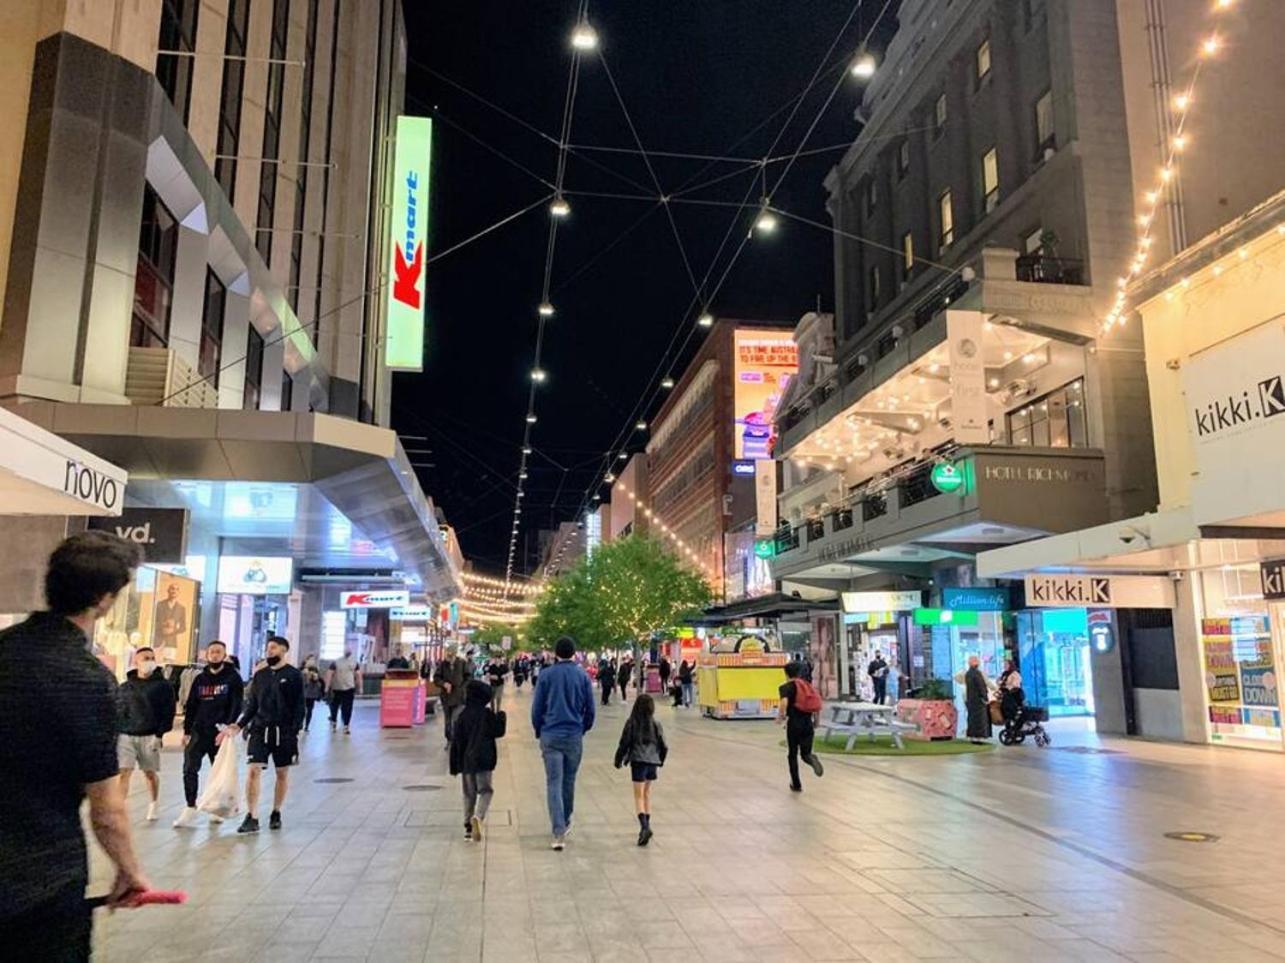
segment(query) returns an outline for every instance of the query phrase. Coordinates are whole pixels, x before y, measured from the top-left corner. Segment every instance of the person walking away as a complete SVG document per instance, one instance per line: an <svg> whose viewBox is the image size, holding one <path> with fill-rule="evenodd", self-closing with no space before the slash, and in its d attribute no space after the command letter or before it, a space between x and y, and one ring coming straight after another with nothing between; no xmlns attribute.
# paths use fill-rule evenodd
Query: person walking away
<svg viewBox="0 0 1285 963"><path fill-rule="evenodd" d="M314 658L310 656L306 662L302 671L304 691L304 731L309 732L315 704L325 696L325 681L321 674Z"/></svg>
<svg viewBox="0 0 1285 963"><path fill-rule="evenodd" d="M497 764L497 739L505 735L507 724L506 713L495 709L494 693L488 684L479 680L470 680L465 687L465 704L455 722L454 738L450 746L449 769L451 775L460 775L465 805L465 838L479 843L483 838L485 820L493 795L492 776Z"/></svg>
<svg viewBox="0 0 1285 963"><path fill-rule="evenodd" d="M871 680L874 692L873 703L881 705L886 704L887 692L887 678L889 669L888 664L880 651L876 650L873 658L867 667L867 673Z"/></svg>
<svg viewBox="0 0 1285 963"><path fill-rule="evenodd" d="M330 693L330 727L332 732L336 731L337 724L341 711L345 734L351 734L350 727L356 691L361 685L361 672L355 661L351 650L346 650L342 657L333 661L328 668L324 682L324 689Z"/></svg>
<svg viewBox="0 0 1285 963"><path fill-rule="evenodd" d="M562 636L555 644L555 662L540 673L532 703L531 718L535 735L540 743L546 775L546 792L553 837L551 847L559 852L563 849L573 814L576 777L582 755L584 734L592 728L595 720L595 709L591 683L583 668L574 662L575 642L570 636Z"/></svg>
<svg viewBox="0 0 1285 963"><path fill-rule="evenodd" d="M505 678L509 671L508 663L503 659L492 659L488 664L485 673L485 680L491 690L491 710L497 713L501 711L502 699ZM466 696L465 703L467 708L468 694L466 687Z"/></svg>
<svg viewBox="0 0 1285 963"><path fill-rule="evenodd" d="M118 688L119 722L118 751L121 798L127 799L133 772L137 767L143 774L149 790L149 803L145 818L152 822L158 817L160 758L163 736L172 727L175 715L175 697L173 688L157 669L154 650L146 646L138 649L133 656L133 667Z"/></svg>
<svg viewBox="0 0 1285 963"><path fill-rule="evenodd" d="M815 719L821 708L821 700L812 685L801 678L801 665L797 662L789 662L784 668L787 680L779 689L780 700L778 708L777 723L785 725L788 751L788 765L792 791L801 792L803 787L799 775L798 760L800 756L813 770L817 777L821 777L824 771L821 761L813 752L813 743L815 730Z"/></svg>
<svg viewBox="0 0 1285 963"><path fill-rule="evenodd" d="M630 764L634 795L635 808L640 827L637 846L646 846L653 836L651 825L651 788L658 775L658 768L664 765L668 752L661 725L654 719L654 700L647 693L639 693L632 711L623 728L615 756L614 765L618 770L626 761Z"/></svg>
<svg viewBox="0 0 1285 963"><path fill-rule="evenodd" d="M601 704L605 706L609 705L611 695L614 691L616 680L616 670L604 656L599 661L597 668L597 679L601 692Z"/></svg>
<svg viewBox="0 0 1285 963"><path fill-rule="evenodd" d="M980 666L980 658L976 655L970 655L968 659L968 668L964 674L963 680L965 691L965 706L967 714L966 735L973 744L982 744L992 736L990 716L988 709L990 686Z"/></svg>
<svg viewBox="0 0 1285 963"><path fill-rule="evenodd" d="M620 690L622 704L627 701L627 688L632 674L633 664L631 659L626 658L620 664L617 675L617 680Z"/></svg>
<svg viewBox="0 0 1285 963"><path fill-rule="evenodd" d="M662 693L668 693L670 678L672 674L672 665L668 659L662 653L658 667L658 672L661 684L661 689Z"/></svg>
<svg viewBox="0 0 1285 963"><path fill-rule="evenodd" d="M140 561L138 546L105 532L87 531L64 540L49 557L44 585L47 608L0 632L0 772L4 772L4 787L0 794L0 947L13 960L66 961L90 959L93 916L85 892L89 880L87 851L80 813L82 801L88 798L88 822L115 870L107 906L120 906L150 886L134 850L126 807L119 786L117 739L117 683L111 672L89 650L95 621L113 609L119 592L129 584Z"/></svg>
<svg viewBox="0 0 1285 963"><path fill-rule="evenodd" d="M465 685L469 678L469 667L467 662L459 653L458 648L452 647L447 654L447 658L440 663L433 679L441 691L439 699L443 709L445 738L448 746L452 740L453 722L463 707L465 699Z"/></svg>
<svg viewBox="0 0 1285 963"><path fill-rule="evenodd" d="M694 693L693 670L692 666L684 659L679 666L678 677L682 690L682 706L689 707L694 703Z"/></svg>
<svg viewBox="0 0 1285 963"><path fill-rule="evenodd" d="M399 649L387 663L387 668L406 670L411 668L411 663L406 657L403 651Z"/></svg>
<svg viewBox="0 0 1285 963"><path fill-rule="evenodd" d="M273 804L269 819L269 828L276 831L282 827L281 811L289 788L289 768L298 763L298 736L304 716L303 678L299 670L285 662L291 645L287 639L274 635L268 639L266 665L253 675L239 720L223 730L219 739L234 737L244 729L248 737L246 800L247 813L237 833L258 833L260 825L256 815L263 772L270 759L275 769Z"/></svg>
<svg viewBox="0 0 1285 963"><path fill-rule="evenodd" d="M207 758L213 763L217 752L219 730L237 720L241 711L244 694L244 683L228 662L225 643L213 639L206 648L205 659L206 665L193 682L184 706L183 735L184 754L183 777L185 806L173 825L177 828L195 828L198 814L196 807L202 761ZM221 817L210 815L211 822L222 822Z"/></svg>

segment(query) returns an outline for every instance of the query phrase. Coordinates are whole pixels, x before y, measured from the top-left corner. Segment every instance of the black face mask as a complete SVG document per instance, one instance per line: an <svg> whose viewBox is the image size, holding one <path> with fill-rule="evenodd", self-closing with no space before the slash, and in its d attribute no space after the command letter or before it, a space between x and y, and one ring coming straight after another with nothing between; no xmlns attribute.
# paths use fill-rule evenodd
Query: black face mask
<svg viewBox="0 0 1285 963"><path fill-rule="evenodd" d="M281 656L268 656L265 660L268 666L274 667L279 664L281 660Z"/></svg>
<svg viewBox="0 0 1285 963"><path fill-rule="evenodd" d="M211 671L216 673L222 670L225 663L223 662L216 663L208 663L207 666Z"/></svg>

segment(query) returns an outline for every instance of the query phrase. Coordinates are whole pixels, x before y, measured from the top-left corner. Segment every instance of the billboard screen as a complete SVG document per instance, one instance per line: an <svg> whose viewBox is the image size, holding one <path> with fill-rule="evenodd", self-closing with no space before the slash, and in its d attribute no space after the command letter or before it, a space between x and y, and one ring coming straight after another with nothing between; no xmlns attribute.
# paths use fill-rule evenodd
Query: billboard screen
<svg viewBox="0 0 1285 963"><path fill-rule="evenodd" d="M291 592L293 559L288 557L221 556L218 563L217 592L224 593L265 595L286 595Z"/></svg>
<svg viewBox="0 0 1285 963"><path fill-rule="evenodd" d="M389 220L390 250L387 302L385 363L390 369L421 371L423 366L425 299L425 264L429 214L429 184L432 126L429 118L398 116L396 130L392 198Z"/></svg>
<svg viewBox="0 0 1285 963"><path fill-rule="evenodd" d="M738 459L771 459L776 440L775 419L777 405L798 369L798 350L789 330L776 331L736 331L734 345L734 407L736 424L733 458Z"/></svg>

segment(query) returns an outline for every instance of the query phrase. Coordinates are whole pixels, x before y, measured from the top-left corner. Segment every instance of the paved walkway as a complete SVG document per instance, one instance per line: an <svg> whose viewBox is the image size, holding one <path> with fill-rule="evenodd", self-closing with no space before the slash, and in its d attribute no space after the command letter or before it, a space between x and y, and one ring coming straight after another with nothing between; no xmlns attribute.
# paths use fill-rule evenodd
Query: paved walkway
<svg viewBox="0 0 1285 963"><path fill-rule="evenodd" d="M823 780L805 774L805 793L789 794L780 732L767 723L716 723L682 710L660 709L673 752L655 790L654 842L638 850L628 776L610 765L624 711L616 705L601 712L581 769L574 834L565 853L550 852L539 755L528 725L529 691L509 700L511 734L503 740L488 836L481 846L464 841L458 786L447 774L439 721L413 731L378 731L374 706L359 706L352 737L330 735L323 720L307 738L281 832L237 838L233 826L180 832L169 827L181 804L178 749L165 752L162 822L144 824L142 791L131 796L139 845L154 885L188 890L187 906L98 915L97 959L113 961L369 959L373 961L430 960L985 960L1285 960L1285 758L1260 753L1056 735L1060 749L1017 748L976 756L895 759L827 757ZM1165 831L1218 833L1218 842L1197 844L1165 839ZM96 859L96 881L105 889L107 871Z"/></svg>

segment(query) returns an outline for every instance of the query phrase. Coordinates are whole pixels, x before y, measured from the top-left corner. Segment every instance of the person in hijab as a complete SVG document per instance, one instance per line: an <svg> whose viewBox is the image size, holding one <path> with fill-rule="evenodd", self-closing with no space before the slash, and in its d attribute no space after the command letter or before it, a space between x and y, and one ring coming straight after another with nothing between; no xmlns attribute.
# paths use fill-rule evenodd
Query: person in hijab
<svg viewBox="0 0 1285 963"><path fill-rule="evenodd" d="M980 661L978 655L970 655L968 661L969 669L964 673L965 703L967 714L967 726L966 733L970 743L979 744L990 739L992 734L990 717L988 708L990 688L989 682L980 667Z"/></svg>

